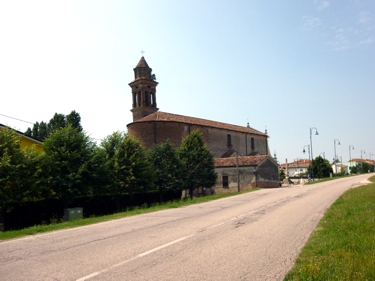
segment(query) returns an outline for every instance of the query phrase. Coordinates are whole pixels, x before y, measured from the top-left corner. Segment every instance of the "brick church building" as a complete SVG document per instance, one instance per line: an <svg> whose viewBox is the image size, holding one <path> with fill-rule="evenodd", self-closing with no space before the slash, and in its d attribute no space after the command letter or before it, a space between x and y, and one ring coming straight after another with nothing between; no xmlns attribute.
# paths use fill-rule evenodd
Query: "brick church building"
<svg viewBox="0 0 375 281"><path fill-rule="evenodd" d="M153 78L152 70L148 65L143 55L134 70L135 77L134 81L128 84L132 90L132 104L133 122L127 125L128 133L132 135L136 138L147 148L153 147L153 145L164 142L169 139L175 147L179 147L184 137L194 130L198 130L202 132L206 144L215 158L225 158L234 157L236 150L240 157L253 157L261 155L265 155L273 171L270 180L277 181L277 163L270 155L270 151L268 145L268 134L253 129L249 126L239 126L193 117L185 116L159 111L157 105L156 88L158 84Z"/></svg>

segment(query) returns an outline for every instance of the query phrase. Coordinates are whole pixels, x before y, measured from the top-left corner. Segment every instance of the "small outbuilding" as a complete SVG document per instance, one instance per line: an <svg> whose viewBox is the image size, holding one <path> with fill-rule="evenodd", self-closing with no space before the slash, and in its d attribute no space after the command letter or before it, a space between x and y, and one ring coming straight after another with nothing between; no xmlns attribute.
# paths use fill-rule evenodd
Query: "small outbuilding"
<svg viewBox="0 0 375 281"><path fill-rule="evenodd" d="M218 176L216 184L214 188L214 193L218 194L221 193L236 192L234 191L244 190L256 187L265 188L274 188L279 187L278 165L274 158L268 155L259 155L257 156L246 156L222 158L215 158L215 168Z"/></svg>

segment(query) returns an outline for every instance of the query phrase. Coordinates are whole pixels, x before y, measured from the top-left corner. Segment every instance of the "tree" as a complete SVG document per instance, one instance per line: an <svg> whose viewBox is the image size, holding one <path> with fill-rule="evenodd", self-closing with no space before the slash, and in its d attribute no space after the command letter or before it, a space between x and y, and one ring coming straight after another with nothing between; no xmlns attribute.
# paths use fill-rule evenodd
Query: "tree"
<svg viewBox="0 0 375 281"><path fill-rule="evenodd" d="M332 167L331 166L328 160L324 159L320 156L319 156L312 160L312 164L310 164L308 168L308 171L311 175L312 171L312 165L313 167L313 173L316 178L320 178L329 177L331 173L333 173Z"/></svg>
<svg viewBox="0 0 375 281"><path fill-rule="evenodd" d="M146 150L133 136L120 132L115 132L103 140L101 145L105 151L107 164L110 172L110 181L108 192L116 197L116 201L117 209L120 210L120 199L122 195L129 194L147 192L153 188L154 175L152 170L152 166L147 156Z"/></svg>
<svg viewBox="0 0 375 281"><path fill-rule="evenodd" d="M75 127L78 131L82 131L83 130L81 124L81 119L80 114L73 110L70 114L66 116L66 124L70 124L74 129Z"/></svg>
<svg viewBox="0 0 375 281"><path fill-rule="evenodd" d="M371 165L369 163L365 162L361 162L361 164L360 162L358 168L361 174L362 173L368 173L370 170L370 172L374 170L373 169Z"/></svg>
<svg viewBox="0 0 375 281"><path fill-rule="evenodd" d="M179 157L183 164L183 172L184 176L183 178L185 189L189 189L189 193L191 200L193 197L193 192L196 188L203 187L211 187L215 184L217 179L217 175L215 171L213 155L211 154L209 149L204 142L203 138L202 133L197 130L195 130L183 139L182 143L178 151Z"/></svg>
<svg viewBox="0 0 375 281"><path fill-rule="evenodd" d="M39 129L38 136L41 141L44 141L48 136L48 128L46 123L42 121L41 121L39 125Z"/></svg>
<svg viewBox="0 0 375 281"><path fill-rule="evenodd" d="M25 187L23 197L23 201L35 201L44 199L48 197L49 193L49 189L44 180L45 176L42 169L45 157L45 153L36 150L34 145L26 148L22 150L23 156L23 165L21 170L21 174L22 182Z"/></svg>
<svg viewBox="0 0 375 281"><path fill-rule="evenodd" d="M69 125L64 128L57 129L44 141L44 149L46 156L46 162L44 168L47 169L46 174L48 174L47 182L54 197L60 199L64 202L64 207L67 208L72 201L78 197L90 195L93 193L92 186L92 172L90 169L90 165L93 161L95 153L95 145L84 132L81 132Z"/></svg>
<svg viewBox="0 0 375 281"><path fill-rule="evenodd" d="M32 131L30 127L27 127L29 128L25 131L24 135L31 137L32 137Z"/></svg>
<svg viewBox="0 0 375 281"><path fill-rule="evenodd" d="M24 189L23 180L21 172L23 167L24 161L22 152L20 146L20 136L12 129L6 127L0 129L0 223L4 220L3 216L4 212L8 211L13 203L19 203L22 199Z"/></svg>
<svg viewBox="0 0 375 281"><path fill-rule="evenodd" d="M282 168L279 174L279 180L282 181L284 180L286 176L284 171Z"/></svg>
<svg viewBox="0 0 375 281"><path fill-rule="evenodd" d="M182 174L182 164L178 157L177 152L169 140L168 139L165 143L161 143L153 147L150 151L150 161L152 162L155 175L155 186L158 188L160 200L161 203L163 200L163 193L167 190L182 190L182 184L181 180Z"/></svg>
<svg viewBox="0 0 375 281"><path fill-rule="evenodd" d="M357 166L353 166L349 168L351 169L350 170L351 174L357 174L358 173L358 169Z"/></svg>
<svg viewBox="0 0 375 281"><path fill-rule="evenodd" d="M48 125L47 124L49 134L50 134L59 129L61 129L65 127L66 125L66 120L65 115L61 114L55 113L53 117L49 122Z"/></svg>
<svg viewBox="0 0 375 281"><path fill-rule="evenodd" d="M81 119L80 114L73 110L70 114L66 115L55 113L48 123L48 124L43 121L37 122L33 125L33 129L29 128L26 130L25 135L38 139L42 141L46 138L56 130L66 127L67 125L71 125L72 127L77 129L78 131L82 131L83 129L81 125Z"/></svg>
<svg viewBox="0 0 375 281"><path fill-rule="evenodd" d="M32 132L32 136L37 139L39 139L39 124L37 121L33 126Z"/></svg>

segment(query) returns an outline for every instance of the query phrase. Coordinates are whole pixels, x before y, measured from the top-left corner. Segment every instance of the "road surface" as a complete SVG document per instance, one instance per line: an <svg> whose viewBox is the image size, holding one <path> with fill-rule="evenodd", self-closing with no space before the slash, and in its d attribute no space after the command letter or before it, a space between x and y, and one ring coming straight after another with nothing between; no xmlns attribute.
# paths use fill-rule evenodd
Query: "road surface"
<svg viewBox="0 0 375 281"><path fill-rule="evenodd" d="M364 183L370 175L362 175L308 186L296 186L262 190L206 203L125 218L78 228L58 231L7 241L0 242L0 280L46 280L50 281L65 280L122 280L281 280L293 265L298 254L326 210L342 193L350 188Z"/></svg>

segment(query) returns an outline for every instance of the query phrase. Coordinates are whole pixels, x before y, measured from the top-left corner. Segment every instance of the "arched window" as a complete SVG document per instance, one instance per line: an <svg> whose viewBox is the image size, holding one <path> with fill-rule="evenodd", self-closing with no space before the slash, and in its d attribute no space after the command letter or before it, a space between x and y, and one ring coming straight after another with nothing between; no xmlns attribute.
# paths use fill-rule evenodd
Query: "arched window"
<svg viewBox="0 0 375 281"><path fill-rule="evenodd" d="M154 105L153 94L154 93L150 93L150 105L153 106Z"/></svg>
<svg viewBox="0 0 375 281"><path fill-rule="evenodd" d="M232 146L231 139L231 135L229 134L227 134L227 146Z"/></svg>
<svg viewBox="0 0 375 281"><path fill-rule="evenodd" d="M145 105L148 106L149 106L149 93L147 90L145 93Z"/></svg>
<svg viewBox="0 0 375 281"><path fill-rule="evenodd" d="M255 149L255 147L254 138L251 138L251 149Z"/></svg>
<svg viewBox="0 0 375 281"><path fill-rule="evenodd" d="M138 107L138 94L136 93L134 93L134 107Z"/></svg>

